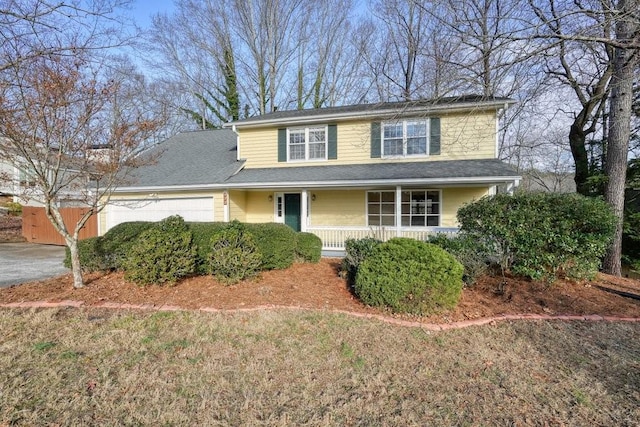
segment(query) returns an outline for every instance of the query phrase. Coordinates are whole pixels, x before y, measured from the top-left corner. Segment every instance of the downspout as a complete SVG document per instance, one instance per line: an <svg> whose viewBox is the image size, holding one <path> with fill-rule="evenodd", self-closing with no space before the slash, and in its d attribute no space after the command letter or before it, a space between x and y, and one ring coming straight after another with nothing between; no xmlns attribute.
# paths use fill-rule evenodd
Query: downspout
<svg viewBox="0 0 640 427"><path fill-rule="evenodd" d="M232 126L232 130L236 135L236 146L237 156L236 160L238 161L241 159L240 150L240 138L238 133L236 129L236 125L234 123Z"/></svg>

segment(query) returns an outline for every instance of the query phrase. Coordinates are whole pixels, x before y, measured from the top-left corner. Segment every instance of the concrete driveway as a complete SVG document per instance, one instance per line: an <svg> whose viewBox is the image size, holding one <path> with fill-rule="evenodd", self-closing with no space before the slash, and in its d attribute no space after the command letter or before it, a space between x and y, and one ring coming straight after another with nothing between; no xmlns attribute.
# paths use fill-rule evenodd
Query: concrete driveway
<svg viewBox="0 0 640 427"><path fill-rule="evenodd" d="M27 243L2 243L0 246L0 287L7 287L11 285L37 280L44 279L64 274L70 271L62 265L65 254L65 250L64 246L42 245Z"/></svg>

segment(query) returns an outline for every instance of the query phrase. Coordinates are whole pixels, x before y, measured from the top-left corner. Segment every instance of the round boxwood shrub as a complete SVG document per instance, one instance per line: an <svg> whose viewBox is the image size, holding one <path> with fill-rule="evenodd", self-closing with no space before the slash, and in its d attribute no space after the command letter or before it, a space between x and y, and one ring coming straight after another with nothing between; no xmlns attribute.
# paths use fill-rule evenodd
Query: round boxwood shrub
<svg viewBox="0 0 640 427"><path fill-rule="evenodd" d="M228 227L229 223L221 222L189 222L188 226L193 235L193 243L196 248L196 272L203 275L210 274L210 261L212 248L211 243L213 236Z"/></svg>
<svg viewBox="0 0 640 427"><path fill-rule="evenodd" d="M463 285L462 279L463 267L454 257L439 247L431 244L406 238L395 238L377 246L370 255L363 260L358 269L354 289L357 296L365 303L372 306L387 307L393 311L417 314L427 314L455 307L459 299Z"/></svg>
<svg viewBox="0 0 640 427"><path fill-rule="evenodd" d="M125 272L125 278L140 284L155 284L174 283L181 278L194 273L196 256L195 249L192 244L192 234L183 220L180 216L171 216L161 221L139 235L128 255L124 260L123 264Z"/></svg>
<svg viewBox="0 0 640 427"><path fill-rule="evenodd" d="M346 272L350 285L354 284L358 269L361 263L372 253L374 249L382 243L381 240L371 237L368 237L360 239L354 239L350 238L345 240L345 257L342 263L342 268L343 272Z"/></svg>
<svg viewBox="0 0 640 427"><path fill-rule="evenodd" d="M253 236L255 244L262 256L262 263L261 267L263 270L284 269L291 266L295 258L296 232L290 227L284 224L274 223L247 223L246 226L247 231Z"/></svg>
<svg viewBox="0 0 640 427"><path fill-rule="evenodd" d="M100 242L100 249L103 259L104 269L119 270L123 268L122 262L127 256L140 234L154 226L154 222L135 221L122 223L115 226L107 231Z"/></svg>
<svg viewBox="0 0 640 427"><path fill-rule="evenodd" d="M322 250L322 242L320 238L314 234L305 232L298 232L296 235L296 255L301 261L316 263L320 261Z"/></svg>
<svg viewBox="0 0 640 427"><path fill-rule="evenodd" d="M259 273L262 259L250 233L246 232L246 227L238 221L233 221L224 228L215 233L211 239L211 251L209 267L211 273L220 281L227 284L232 284L248 278L254 277Z"/></svg>
<svg viewBox="0 0 640 427"><path fill-rule="evenodd" d="M101 237L92 237L78 241L78 248L80 263L82 270L88 272L109 270L104 252L102 248L103 238ZM69 248L66 246L65 256L63 264L66 268L71 268L71 257Z"/></svg>

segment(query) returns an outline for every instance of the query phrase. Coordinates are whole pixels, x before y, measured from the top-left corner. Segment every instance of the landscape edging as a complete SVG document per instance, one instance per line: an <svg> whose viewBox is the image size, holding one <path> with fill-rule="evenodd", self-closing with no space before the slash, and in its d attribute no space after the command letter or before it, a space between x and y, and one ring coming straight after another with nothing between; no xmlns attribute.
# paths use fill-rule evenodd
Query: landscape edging
<svg viewBox="0 0 640 427"><path fill-rule="evenodd" d="M419 328L430 331L441 331L466 328L472 326L480 326L508 320L540 320L547 321L551 320L574 321L606 321L629 322L640 322L640 318L632 317L597 315L556 315L534 314L512 314L480 318L476 319L440 324L404 320L377 314L363 313L337 309L323 309L288 306L266 305L249 308L227 309L210 308L190 309L172 305L134 304L105 302L93 305L85 305L83 301L64 300L57 302L40 301L9 303L0 303L0 308L58 308L62 307L83 308L93 308L137 310L174 311L198 311L210 313L244 313L268 310L289 310L312 311L338 313L360 318L377 320L394 325Z"/></svg>

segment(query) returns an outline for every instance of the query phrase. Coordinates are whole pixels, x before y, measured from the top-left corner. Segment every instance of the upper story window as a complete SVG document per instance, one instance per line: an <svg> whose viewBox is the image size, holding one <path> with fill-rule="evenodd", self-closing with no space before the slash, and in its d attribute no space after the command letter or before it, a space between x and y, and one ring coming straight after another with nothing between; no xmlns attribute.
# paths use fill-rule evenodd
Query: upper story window
<svg viewBox="0 0 640 427"><path fill-rule="evenodd" d="M415 119L411 120L405 120L394 122L386 122L382 124L382 157L424 156L428 154L428 149L429 121L424 119Z"/></svg>
<svg viewBox="0 0 640 427"><path fill-rule="evenodd" d="M439 117L403 119L391 121L371 123L371 158L404 158L432 156L441 154L441 129Z"/></svg>
<svg viewBox="0 0 640 427"><path fill-rule="evenodd" d="M287 129L287 161L293 161L322 160L327 160L327 126L320 126L318 127L292 128Z"/></svg>

